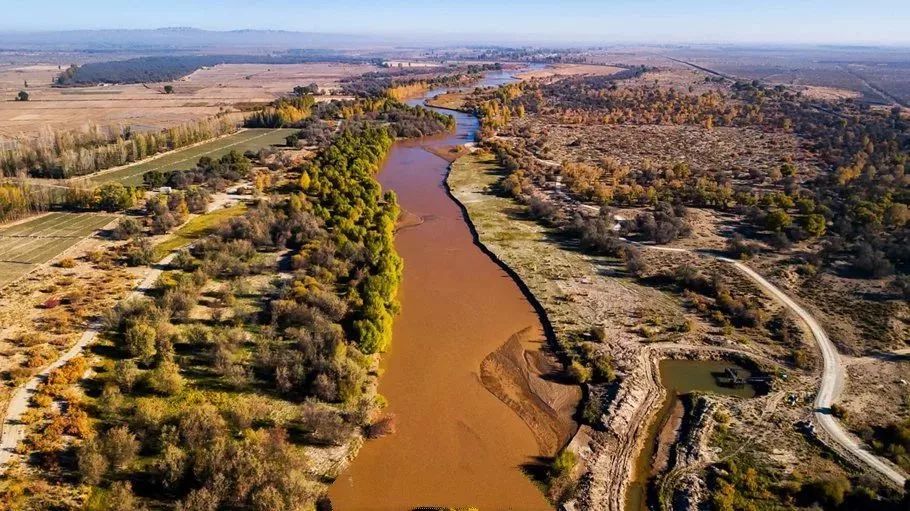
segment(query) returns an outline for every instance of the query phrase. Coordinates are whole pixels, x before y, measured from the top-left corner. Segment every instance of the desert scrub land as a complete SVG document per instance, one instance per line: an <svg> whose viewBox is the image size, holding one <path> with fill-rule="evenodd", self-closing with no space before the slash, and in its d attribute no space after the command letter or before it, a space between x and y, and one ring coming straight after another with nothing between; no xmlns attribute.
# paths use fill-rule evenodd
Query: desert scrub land
<svg viewBox="0 0 910 511"><path fill-rule="evenodd" d="M825 460L826 453L804 438L792 425L810 413L817 357L800 328L790 324L786 342L774 338L779 335L750 325L715 309L703 298L682 294L677 286L666 282L661 268L685 268L726 282L732 295L752 301L755 312L789 324L779 305L761 295L760 291L724 263L710 263L693 254L643 252L635 275L620 258L588 254L577 241L534 220L523 205L502 194L502 181L507 174L492 155L479 152L457 159L447 181L454 195L467 209L482 242L517 273L543 305L571 371L587 388L582 427L568 448L577 453L581 462L570 479L579 478L575 492L566 481L549 481L551 498L574 500L586 509L622 509L630 466L642 442L643 428L663 395L655 375L660 358L731 358L745 361L771 374L787 374L787 380L775 380L768 395L751 399L706 396L713 410L707 417L688 417L706 432L694 460L671 468L668 487L660 490L670 495L687 488L696 500L708 501L707 474L731 455L709 432L717 428L727 438L737 437L735 457L749 456L773 467L776 474L800 473L844 477L843 469ZM685 471L699 474L692 489L692 479L678 479ZM804 353L797 365L793 358L794 349ZM713 416L723 417L722 423L716 425Z"/></svg>
<svg viewBox="0 0 910 511"><path fill-rule="evenodd" d="M113 250L120 243L97 238L87 238L72 251L52 264L43 266L29 275L5 287L0 294L0 349L3 353L2 362L3 385L5 392L3 410L9 393L68 349L100 314L112 308L135 282L138 273L130 269L118 267L107 252Z"/></svg>

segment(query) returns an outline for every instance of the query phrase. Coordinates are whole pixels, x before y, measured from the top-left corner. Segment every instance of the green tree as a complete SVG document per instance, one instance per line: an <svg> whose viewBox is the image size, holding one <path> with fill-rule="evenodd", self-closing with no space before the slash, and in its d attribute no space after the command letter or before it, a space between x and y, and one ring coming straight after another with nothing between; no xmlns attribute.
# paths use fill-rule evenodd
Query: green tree
<svg viewBox="0 0 910 511"><path fill-rule="evenodd" d="M803 219L803 227L810 236L819 237L825 234L826 228L826 220L824 216L819 214L814 213L805 216Z"/></svg>
<svg viewBox="0 0 910 511"><path fill-rule="evenodd" d="M792 224L792 220L789 214L780 209L774 209L767 214L765 218L765 225L767 229L779 232L790 226Z"/></svg>
<svg viewBox="0 0 910 511"><path fill-rule="evenodd" d="M29 93L24 90L22 90L17 94L16 99L16 101L28 101L30 96Z"/></svg>
<svg viewBox="0 0 910 511"><path fill-rule="evenodd" d="M174 91L174 87L171 85L169 84L164 86L164 90L165 94L172 94Z"/></svg>
<svg viewBox="0 0 910 511"><path fill-rule="evenodd" d="M102 451L102 447L96 439L90 438L83 442L79 447L77 451L77 455L79 474L82 479L86 484L93 485L98 485L107 471L108 467L108 462Z"/></svg>
<svg viewBox="0 0 910 511"><path fill-rule="evenodd" d="M156 353L156 332L153 327L145 323L140 322L129 327L124 334L126 346L131 356L139 358L142 361L148 363L153 359Z"/></svg>
<svg viewBox="0 0 910 511"><path fill-rule="evenodd" d="M136 204L137 193L133 188L125 186L119 183L108 183L99 187L95 192L95 202L98 208L107 211L119 211L131 208Z"/></svg>
<svg viewBox="0 0 910 511"><path fill-rule="evenodd" d="M125 426L116 426L107 431L103 438L103 450L108 461L111 467L118 470L125 468L134 461L138 453L140 445L135 435Z"/></svg>
<svg viewBox="0 0 910 511"><path fill-rule="evenodd" d="M127 393L131 392L140 375L139 370L135 362L131 359L117 361L114 366L114 380L122 392Z"/></svg>
<svg viewBox="0 0 910 511"><path fill-rule="evenodd" d="M178 393L183 389L185 382L179 371L179 367L176 363L169 361L163 361L153 370L148 374L147 383L148 387L159 394L166 395L173 395Z"/></svg>

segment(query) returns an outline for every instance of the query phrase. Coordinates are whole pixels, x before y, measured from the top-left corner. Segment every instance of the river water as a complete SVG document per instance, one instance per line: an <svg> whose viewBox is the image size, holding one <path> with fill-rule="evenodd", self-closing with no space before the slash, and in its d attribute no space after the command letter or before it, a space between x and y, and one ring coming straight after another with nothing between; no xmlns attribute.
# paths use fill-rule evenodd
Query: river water
<svg viewBox="0 0 910 511"><path fill-rule="evenodd" d="M457 129L451 134L396 142L377 177L385 190L395 190L402 209L423 221L399 230L395 245L404 262L404 279L400 290L401 312L395 320L391 350L384 355L378 390L388 401L387 411L395 416L397 431L392 435L367 442L347 470L340 475L329 490L335 510L399 510L427 506L475 506L485 510L540 510L552 508L522 468L541 454L533 434L519 416L486 389L479 380L481 361L519 331L528 330L530 343L542 346L544 337L539 318L514 281L476 245L461 210L443 187L449 163L428 150L472 141L479 124L473 116L447 111L457 119ZM481 86L504 83L512 78L507 72L490 74ZM432 91L410 103L418 103L441 91Z"/></svg>

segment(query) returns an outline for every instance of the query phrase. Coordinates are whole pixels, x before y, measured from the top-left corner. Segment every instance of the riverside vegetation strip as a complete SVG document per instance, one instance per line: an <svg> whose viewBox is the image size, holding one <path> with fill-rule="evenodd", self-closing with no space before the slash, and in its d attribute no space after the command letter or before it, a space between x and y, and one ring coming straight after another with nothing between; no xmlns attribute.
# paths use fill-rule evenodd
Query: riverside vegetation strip
<svg viewBox="0 0 910 511"><path fill-rule="evenodd" d="M186 510L204 506L247 507L254 504L269 509L295 509L323 498L325 477L330 479L357 449L361 430L379 419L374 382L378 353L388 347L401 267L392 242L398 211L395 196L383 193L372 175L393 141L392 130L407 130L410 116L420 113L393 103L374 102L351 111L351 121L310 160L291 167L254 168L239 154L222 161L245 179L256 178L261 195L244 214L227 219L218 230L178 254L145 297L128 300L102 318L100 341L86 357L76 357L49 376L36 392L35 403L63 402L62 413L40 406L30 414L30 432L21 449L36 454L34 467L27 462L9 471L1 493L10 505L42 507L44 499L62 498L71 503L106 509L114 503L134 508L178 504ZM123 228L140 250L128 258L138 261L145 233ZM384 127L372 120L398 108L406 111ZM89 366L93 370L82 391L73 385ZM51 481L53 486L38 493L18 491ZM444 130L449 120L439 115L433 129ZM208 166L196 175L225 171L223 167ZM427 119L420 120L422 129L431 129ZM182 207L171 199L174 215ZM168 215L157 207L149 215Z"/></svg>

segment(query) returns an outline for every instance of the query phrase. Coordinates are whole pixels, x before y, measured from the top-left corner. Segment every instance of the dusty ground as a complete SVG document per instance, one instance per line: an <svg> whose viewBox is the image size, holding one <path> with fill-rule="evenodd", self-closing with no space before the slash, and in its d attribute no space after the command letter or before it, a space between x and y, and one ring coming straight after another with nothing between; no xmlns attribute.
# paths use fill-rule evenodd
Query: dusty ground
<svg viewBox="0 0 910 511"><path fill-rule="evenodd" d="M861 357L846 357L848 376L848 384L840 403L848 410L846 423L850 429L862 434L868 433L871 428L902 420L910 415L910 358L905 351L905 355L884 355ZM867 412L874 409L876 413L872 414Z"/></svg>
<svg viewBox="0 0 910 511"><path fill-rule="evenodd" d="M49 85L59 71L56 66L41 65L3 69L0 74L0 138L33 135L45 127L70 129L93 123L103 126L131 126L135 129L157 129L213 115L224 110L230 110L238 103L270 101L292 90L294 86L316 83L322 88L332 90L341 78L376 70L375 66L325 63L279 65L239 64L221 65L198 71L174 83L175 93L168 95L163 93L164 84L138 84L67 88L54 88ZM27 90L31 96L29 102L17 102L12 100L28 80Z"/></svg>
<svg viewBox="0 0 910 511"><path fill-rule="evenodd" d="M63 256L76 264L71 268L63 268L54 264L46 265L24 278L4 288L0 296L0 369L3 375L3 405L8 397L7 391L26 379L52 361L78 339L90 321L113 306L133 283L136 277L129 269L110 266L103 261L94 263L87 260L86 254L109 252L116 243L95 238L90 238L81 242Z"/></svg>

